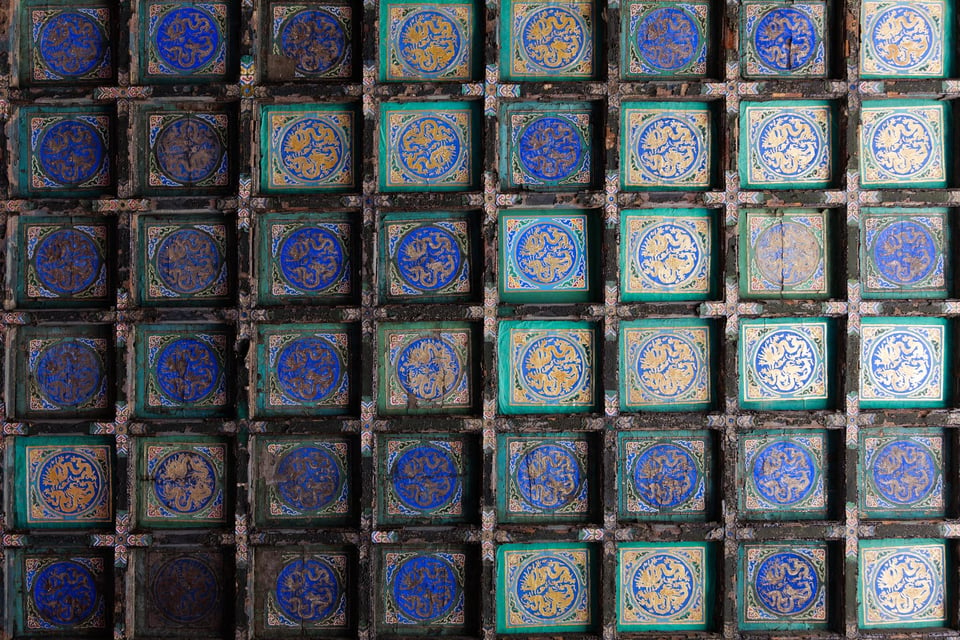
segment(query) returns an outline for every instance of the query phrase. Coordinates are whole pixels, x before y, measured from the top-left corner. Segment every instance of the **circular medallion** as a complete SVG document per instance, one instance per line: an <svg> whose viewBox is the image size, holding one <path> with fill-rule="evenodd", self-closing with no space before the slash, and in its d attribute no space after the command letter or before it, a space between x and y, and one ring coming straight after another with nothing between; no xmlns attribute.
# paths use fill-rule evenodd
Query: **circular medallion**
<svg viewBox="0 0 960 640"><path fill-rule="evenodd" d="M909 440L900 440L887 443L881 448L874 459L871 470L873 482L879 493L886 499L896 504L907 505L923 500L933 491L938 475L937 467L932 453L926 447Z"/></svg>
<svg viewBox="0 0 960 640"><path fill-rule="evenodd" d="M577 239L573 232L565 226L554 222L537 222L526 227L517 237L513 256L521 276L530 282L540 286L561 284L575 272L577 268L582 266L583 259Z"/></svg>
<svg viewBox="0 0 960 640"><path fill-rule="evenodd" d="M397 139L397 158L401 164L401 168L419 180L441 180L460 164L464 146L458 129L442 118L433 116L423 116L410 121L400 132Z"/></svg>
<svg viewBox="0 0 960 640"><path fill-rule="evenodd" d="M780 505L791 505L801 501L807 497L814 491L817 472L812 455L805 447L790 441L777 441L766 445L757 454L753 462L752 479L760 495L769 502Z"/></svg>
<svg viewBox="0 0 960 640"><path fill-rule="evenodd" d="M875 124L870 142L872 154L878 165L884 170L898 177L907 178L917 176L926 170L934 158L934 135L921 119L913 115L904 113L895 113L884 118Z"/></svg>
<svg viewBox="0 0 960 640"><path fill-rule="evenodd" d="M439 337L422 337L414 340L403 348L396 360L396 374L399 382L405 392L419 401L438 401L456 389L463 373L463 364L459 355L451 344Z"/></svg>
<svg viewBox="0 0 960 640"><path fill-rule="evenodd" d="M578 603L583 587L574 566L567 559L554 555L540 555L529 560L522 565L515 581L516 603L529 616L540 620L547 621L560 619L569 614Z"/></svg>
<svg viewBox="0 0 960 640"><path fill-rule="evenodd" d="M170 398L178 402L189 403L201 401L215 391L222 374L221 367L216 354L206 343L194 339L182 338L174 341L163 347L157 358L155 377L162 392Z"/></svg>
<svg viewBox="0 0 960 640"><path fill-rule="evenodd" d="M676 508L691 498L701 483L698 466L691 454L682 447L672 444L657 444L644 450L636 459L633 474L634 487L639 500L649 507L658 511Z"/></svg>
<svg viewBox="0 0 960 640"><path fill-rule="evenodd" d="M779 552L769 556L763 560L756 572L753 585L760 603L771 612L781 615L795 615L803 613L813 605L820 589L820 582L814 565L809 559L795 552Z"/></svg>
<svg viewBox="0 0 960 640"><path fill-rule="evenodd" d="M588 153L587 144L580 132L566 119L554 116L542 116L526 124L520 132L517 139L517 156L523 169L538 180L550 182L563 180L573 175L581 168Z"/></svg>
<svg viewBox="0 0 960 640"><path fill-rule="evenodd" d="M342 491L343 476L340 466L335 458L324 449L312 446L300 446L286 453L276 467L275 478L277 490L281 498L292 507L304 511L314 511L322 509L340 496Z"/></svg>
<svg viewBox="0 0 960 640"><path fill-rule="evenodd" d="M873 574L873 589L877 605L887 613L897 619L908 618L922 612L929 606L934 604L934 600L939 594L942 577L934 568L927 559L920 554L907 551L900 551L889 556L881 561Z"/></svg>
<svg viewBox="0 0 960 640"><path fill-rule="evenodd" d="M886 279L899 284L909 285L925 279L937 265L938 261L936 244L933 235L927 227L917 222L909 220L898 220L884 227L876 236L873 243L873 256L876 267Z"/></svg>
<svg viewBox="0 0 960 640"><path fill-rule="evenodd" d="M538 509L550 511L560 509L577 498L585 481L583 470L575 455L565 447L547 444L542 444L528 450L516 462L516 480L519 492L523 499Z"/></svg>
<svg viewBox="0 0 960 640"><path fill-rule="evenodd" d="M340 580L334 568L326 561L314 558L294 560L282 568L277 578L275 591L277 603L287 617L297 622L318 623L331 616L345 596Z"/></svg>
<svg viewBox="0 0 960 640"><path fill-rule="evenodd" d="M799 285L809 280L821 267L821 247L815 234L806 226L790 221L779 221L765 229L756 240L754 247L755 263L764 279L769 282L789 286Z"/></svg>
<svg viewBox="0 0 960 640"><path fill-rule="evenodd" d="M284 347L277 358L276 373L279 385L285 394L299 402L320 402L328 398L338 390L344 373L344 367L340 356L334 345L326 339L318 337L302 337L291 342Z"/></svg>
<svg viewBox="0 0 960 640"><path fill-rule="evenodd" d="M868 360L864 365L869 367L869 373L875 384L888 393L899 396L908 396L930 384L938 372L932 346L917 333L901 330L894 330L883 335L872 347Z"/></svg>
<svg viewBox="0 0 960 640"><path fill-rule="evenodd" d="M36 474L36 487L38 495L48 509L66 517L80 517L93 511L104 503L109 484L100 465L94 458L77 451L63 451L52 456L43 462Z"/></svg>
<svg viewBox="0 0 960 640"><path fill-rule="evenodd" d="M770 392L778 395L799 393L814 383L822 368L822 364L818 358L816 348L807 335L790 329L783 329L770 332L759 341L754 351L753 364L757 382Z"/></svg>
<svg viewBox="0 0 960 640"><path fill-rule="evenodd" d="M66 186L76 186L88 182L102 172L106 161L106 144L100 133L89 123L79 120L62 120L45 129L40 135L35 146L36 157L44 174L56 183Z"/></svg>
<svg viewBox="0 0 960 640"><path fill-rule="evenodd" d="M49 402L62 407L77 407L90 401L102 390L104 379L103 363L100 356L95 349L78 340L70 340L56 343L42 351L37 358L35 377L41 392Z"/></svg>
<svg viewBox="0 0 960 640"><path fill-rule="evenodd" d="M686 338L673 334L653 335L645 340L636 350L636 365L637 381L646 393L666 401L676 399L688 393L701 377L701 365L697 352L697 347Z"/></svg>
<svg viewBox="0 0 960 640"><path fill-rule="evenodd" d="M433 291L444 288L452 283L460 272L464 257L455 237L447 230L437 225L425 225L410 230L401 238L396 247L396 267L402 279L411 286L424 291Z"/></svg>
<svg viewBox="0 0 960 640"><path fill-rule="evenodd" d="M103 63L109 51L109 42L102 28L92 17L81 12L66 11L56 14L45 22L40 31L36 51L50 70L59 75L71 78L80 77L98 69Z"/></svg>
<svg viewBox="0 0 960 640"><path fill-rule="evenodd" d="M223 266L223 257L213 237L208 233L198 229L188 228L174 231L162 240L156 252L156 260L157 274L165 286L178 293L187 295L199 292L213 284L220 274Z"/></svg>
<svg viewBox="0 0 960 640"><path fill-rule="evenodd" d="M586 353L582 347L569 338L557 335L548 335L532 341L521 354L517 366L520 376L520 382L529 393L548 401L561 401L576 395L591 383Z"/></svg>
<svg viewBox="0 0 960 640"><path fill-rule="evenodd" d="M46 236L37 244L34 254L34 265L38 279L48 289L62 295L74 295L83 291L89 287L97 280L103 268L103 258L97 244L88 234L76 229L67 228L58 230Z"/></svg>
<svg viewBox="0 0 960 640"><path fill-rule="evenodd" d="M666 72L682 70L694 61L701 46L701 34L696 22L687 12L677 7L662 7L649 12L641 20L637 28L636 37L636 45L639 56L646 64L657 70Z"/></svg>
<svg viewBox="0 0 960 640"><path fill-rule="evenodd" d="M174 622L182 624L197 623L220 609L220 585L214 570L199 558L190 556L181 556L168 561L157 571L151 586L151 594L154 605L163 616Z"/></svg>
<svg viewBox="0 0 960 640"><path fill-rule="evenodd" d="M684 226L673 223L662 223L648 228L640 236L636 244L636 259L640 274L660 287L680 287L699 275L702 270L705 257L703 249L696 236Z"/></svg>
<svg viewBox="0 0 960 640"><path fill-rule="evenodd" d="M425 444L405 450L396 460L390 469L390 478L393 489L399 499L407 508L417 511L426 512L435 511L450 504L460 491L460 479L456 463L450 453L439 446Z"/></svg>
<svg viewBox="0 0 960 640"><path fill-rule="evenodd" d="M639 168L645 173L659 181L675 181L684 179L700 168L704 161L703 140L695 127L680 117L668 116L658 116L647 123L640 131L637 144L637 158Z"/></svg>
<svg viewBox="0 0 960 640"><path fill-rule="evenodd" d="M417 73L428 77L441 75L455 67L462 51L464 37L456 20L436 9L421 9L408 15L399 26L396 38L397 50L401 63Z"/></svg>
<svg viewBox="0 0 960 640"><path fill-rule="evenodd" d="M634 601L647 614L656 618L665 619L677 616L686 610L693 600L697 588L695 584L693 572L683 559L667 552L655 552L646 556L637 564L630 581Z"/></svg>
<svg viewBox="0 0 960 640"><path fill-rule="evenodd" d="M207 122L199 118L187 116L168 123L157 135L153 150L158 168L170 179L183 184L200 182L208 178L221 166L226 150L215 128Z"/></svg>
<svg viewBox="0 0 960 640"><path fill-rule="evenodd" d="M394 601L403 614L410 618L420 622L430 621L444 616L456 605L461 596L461 589L452 566L444 558L434 555L421 555L408 558L397 568L392 581L392 592Z"/></svg>
<svg viewBox="0 0 960 640"><path fill-rule="evenodd" d="M281 167L298 181L318 182L326 180L336 173L341 173L349 157L349 148L345 141L343 130L329 117L305 117L295 121L284 130L280 138L277 152L281 161Z"/></svg>
<svg viewBox="0 0 960 640"><path fill-rule="evenodd" d="M761 124L757 141L757 159L769 172L783 179L802 178L827 162L824 134L813 120L807 116L797 113L785 113L771 116Z"/></svg>
<svg viewBox="0 0 960 640"><path fill-rule="evenodd" d="M345 249L339 238L333 233L321 227L303 227L294 231L283 240L278 250L278 262L281 273L290 284L299 289L314 292L323 291L340 280L346 267Z"/></svg>
<svg viewBox="0 0 960 640"><path fill-rule="evenodd" d="M202 70L212 61L223 44L221 34L214 17L205 9L195 6L181 6L170 11L160 19L155 31L154 41L156 52L164 62L178 71L186 73Z"/></svg>
<svg viewBox="0 0 960 640"><path fill-rule="evenodd" d="M296 70L305 75L322 75L336 68L342 61L348 49L347 36L339 19L327 11L320 9L297 11L281 28L277 40L281 51L284 56L294 61Z"/></svg>
<svg viewBox="0 0 960 640"><path fill-rule="evenodd" d="M76 626L83 622L96 612L99 596L94 577L88 568L78 562L67 560L52 563L43 568L35 577L32 590L32 600L40 617L48 623L59 626Z"/></svg>
<svg viewBox="0 0 960 640"><path fill-rule="evenodd" d="M795 8L783 7L770 10L763 14L758 21L754 33L754 49L765 66L778 71L792 72L802 68L813 59L818 47L818 39L815 26L809 16Z"/></svg>
<svg viewBox="0 0 960 640"><path fill-rule="evenodd" d="M939 30L919 8L901 5L881 10L874 22L871 37L871 55L876 56L885 64L903 72L924 64L935 50L935 39Z"/></svg>
<svg viewBox="0 0 960 640"><path fill-rule="evenodd" d="M581 18L568 9L557 6L547 6L531 12L519 29L519 42L523 53L529 62L545 71L560 71L577 64L588 45L589 36L586 27Z"/></svg>
<svg viewBox="0 0 960 640"><path fill-rule="evenodd" d="M166 456L157 464L153 476L154 492L159 501L168 509L183 514L197 513L208 506L218 493L216 473L213 463L205 456L193 451L177 451Z"/></svg>

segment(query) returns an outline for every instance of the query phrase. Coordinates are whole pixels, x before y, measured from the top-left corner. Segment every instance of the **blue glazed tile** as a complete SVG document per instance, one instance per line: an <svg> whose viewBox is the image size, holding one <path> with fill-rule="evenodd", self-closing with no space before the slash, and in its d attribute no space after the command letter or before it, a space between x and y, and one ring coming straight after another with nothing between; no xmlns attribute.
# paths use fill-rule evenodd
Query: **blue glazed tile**
<svg viewBox="0 0 960 640"><path fill-rule="evenodd" d="M319 2L306 1L296 2L271 2L267 4L263 18L266 27L259 33L269 33L269 38L266 44L265 75L270 81L301 81L351 79L355 74L355 42L354 37L356 22L352 4L335 0L324 0Z"/></svg>
<svg viewBox="0 0 960 640"><path fill-rule="evenodd" d="M598 27L595 3L590 0L562 0L557 2L542 0L505 0L500 17L500 74L502 80L512 81L537 80L545 81L582 80L594 78L597 72L596 43Z"/></svg>
<svg viewBox="0 0 960 640"><path fill-rule="evenodd" d="M382 632L390 633L469 634L474 624L473 597L467 597L466 589L474 585L475 575L471 555L466 548L383 546L379 552L378 584L382 587L376 622Z"/></svg>
<svg viewBox="0 0 960 640"><path fill-rule="evenodd" d="M860 184L865 188L929 187L942 188L948 185L951 161L948 151L950 136L950 106L937 100L889 100L885 101L865 101L862 105L859 132L860 167Z"/></svg>
<svg viewBox="0 0 960 640"><path fill-rule="evenodd" d="M626 190L706 190L714 184L716 171L713 110L708 103L682 102L623 102L621 110L621 166L620 173L621 187Z"/></svg>
<svg viewBox="0 0 960 640"><path fill-rule="evenodd" d="M707 45L710 35L710 3L705 1L695 0L669 2L642 0L627 0L621 9L622 51L621 75L626 79L678 77L704 77L707 72Z"/></svg>
<svg viewBox="0 0 960 640"><path fill-rule="evenodd" d="M829 621L828 600L828 552L826 543L791 542L746 544L739 548L739 627L744 630L757 629L783 630L790 629L826 629Z"/></svg>
<svg viewBox="0 0 960 640"><path fill-rule="evenodd" d="M764 1L747 1L742 4L741 66L744 77L773 78L825 77L827 71L825 42L827 2L773 2Z"/></svg>
<svg viewBox="0 0 960 640"><path fill-rule="evenodd" d="M599 584L598 577L599 561L595 548L589 544L553 543L549 544L504 544L497 549L497 632L510 634L546 632L587 633L593 632L599 622L597 606Z"/></svg>
<svg viewBox="0 0 960 640"><path fill-rule="evenodd" d="M949 493L944 473L946 446L943 430L911 427L907 429L862 430L859 435L860 449L859 480L860 509L863 516L873 518L916 518L925 517L942 518L945 514L946 497Z"/></svg>
<svg viewBox="0 0 960 640"><path fill-rule="evenodd" d="M949 209L912 208L863 208L860 219L860 275L861 291L863 299L878 298L946 298L949 294L951 274Z"/></svg>
<svg viewBox="0 0 960 640"><path fill-rule="evenodd" d="M139 19L138 66L140 81L146 83L162 81L189 82L223 81L228 77L233 40L230 30L230 5L224 1L208 0L204 2L191 2L184 0L141 0L138 6Z"/></svg>
<svg viewBox="0 0 960 640"><path fill-rule="evenodd" d="M115 75L115 56L111 38L114 28L114 21L109 4L97 2L50 2L46 0L28 0L20 5L18 42L19 61L14 63L20 84L28 86L109 84Z"/></svg>
<svg viewBox="0 0 960 640"><path fill-rule="evenodd" d="M952 4L944 0L866 0L861 4L860 73L862 78L944 78L950 76L953 45L953 19Z"/></svg>
<svg viewBox="0 0 960 640"><path fill-rule="evenodd" d="M709 630L712 625L712 612L714 607L715 573L713 552L710 543L682 542L661 542L657 543L622 543L618 545L616 582L617 586L616 605L617 629L621 631L652 631Z"/></svg>
<svg viewBox="0 0 960 640"><path fill-rule="evenodd" d="M900 408L945 407L949 402L950 377L947 357L951 352L950 320L943 318L863 318L861 328L860 373L860 408L896 407Z"/></svg>
<svg viewBox="0 0 960 640"><path fill-rule="evenodd" d="M630 521L662 521L707 520L714 511L714 447L712 437L706 432L675 430L666 435L658 432L622 432L618 434L618 466L620 481L618 488L618 506L620 519Z"/></svg>
<svg viewBox="0 0 960 640"><path fill-rule="evenodd" d="M204 437L187 438L174 436L141 439L137 444L138 522L141 526L190 528L215 526L226 523L232 517L228 495L227 472L231 465L228 444L221 439Z"/></svg>
<svg viewBox="0 0 960 640"><path fill-rule="evenodd" d="M478 33L478 9L472 1L438 0L427 3L408 0L385 0L380 6L380 80L387 82L435 82L452 81L465 82L477 79L481 57L478 45L482 38Z"/></svg>
<svg viewBox="0 0 960 640"><path fill-rule="evenodd" d="M740 437L740 474L739 507L748 518L755 519L776 520L799 519L821 519L826 517L828 508L825 481L829 471L824 469L828 459L826 432L822 431L772 431L751 432Z"/></svg>
<svg viewBox="0 0 960 640"><path fill-rule="evenodd" d="M145 138L139 152L147 156L141 160L143 171L141 191L148 194L208 194L221 192L230 185L234 171L229 141L236 140L234 117L226 112L177 111L146 107L142 112L142 125Z"/></svg>
<svg viewBox="0 0 960 640"><path fill-rule="evenodd" d="M740 294L742 298L787 298L826 299L831 295L833 243L830 210L783 210L741 211L739 224Z"/></svg>
<svg viewBox="0 0 960 640"><path fill-rule="evenodd" d="M219 552L150 549L134 556L137 565L135 597L137 609L136 624L138 634L172 637L206 638L222 632L229 594L227 590L230 577L223 555Z"/></svg>
<svg viewBox="0 0 960 640"><path fill-rule="evenodd" d="M300 637L304 634L314 634L344 636L351 632L356 614L355 593L355 554L352 549L343 547L296 547L288 548L267 546L256 549L255 566L254 627L259 637Z"/></svg>
<svg viewBox="0 0 960 640"><path fill-rule="evenodd" d="M946 540L914 539L905 540L861 540L859 549L858 610L859 627L864 628L916 628L945 626L948 620L946 591L948 582L947 551Z"/></svg>
<svg viewBox="0 0 960 640"><path fill-rule="evenodd" d="M29 552L19 555L21 575L14 597L18 604L14 622L14 637L102 637L107 631L113 604L110 579L113 565L106 556L85 550L61 549L54 553L41 553Z"/></svg>

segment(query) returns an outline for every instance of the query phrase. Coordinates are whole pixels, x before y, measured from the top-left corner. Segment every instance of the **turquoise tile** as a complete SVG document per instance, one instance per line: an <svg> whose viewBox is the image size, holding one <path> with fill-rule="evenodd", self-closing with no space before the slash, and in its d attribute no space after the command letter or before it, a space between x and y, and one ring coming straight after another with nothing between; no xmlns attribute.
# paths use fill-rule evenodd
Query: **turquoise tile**
<svg viewBox="0 0 960 640"><path fill-rule="evenodd" d="M621 5L621 75L624 79L665 78L671 77L701 78L707 75L708 41L712 34L709 2L704 0L670 1L628 0Z"/></svg>
<svg viewBox="0 0 960 640"><path fill-rule="evenodd" d="M226 81L234 70L234 53L237 49L233 31L237 16L233 15L232 4L226 1L208 0L197 2L186 0L138 0L137 11L139 28L136 35L136 67L140 83L145 84L169 82L183 83L188 82L204 83Z"/></svg>
<svg viewBox="0 0 960 640"><path fill-rule="evenodd" d="M949 208L891 208L863 208L860 218L860 274L861 294L864 299L881 298L945 298L949 295L952 276L952 264L950 244Z"/></svg>
<svg viewBox="0 0 960 640"><path fill-rule="evenodd" d="M949 406L951 385L948 354L952 353L951 324L947 318L870 318L862 318L861 325L859 395L861 408L916 408Z"/></svg>
<svg viewBox="0 0 960 640"><path fill-rule="evenodd" d="M472 0L433 0L427 3L414 0L384 0L379 6L379 81L384 82L467 82L481 78L483 32L480 26L481 12Z"/></svg>
<svg viewBox="0 0 960 640"><path fill-rule="evenodd" d="M740 546L738 553L738 603L740 628L744 630L811 630L828 628L830 614L828 552L826 542L787 542L750 543Z"/></svg>
<svg viewBox="0 0 960 640"><path fill-rule="evenodd" d="M207 551L179 548L147 549L134 552L134 598L132 602L136 607L135 633L141 636L200 639L222 637L228 622L228 604L232 599L232 563L219 551Z"/></svg>
<svg viewBox="0 0 960 640"><path fill-rule="evenodd" d="M223 108L207 111L179 109L175 104L147 105L138 110L136 117L141 138L138 146L140 191L146 195L210 195L226 193L236 178L234 147L239 138L235 114Z"/></svg>
<svg viewBox="0 0 960 640"><path fill-rule="evenodd" d="M262 69L266 80L277 82L341 81L353 78L358 67L356 54L357 42L356 36L359 19L350 0L303 0L295 1L274 0L265 4L261 10L261 34L268 34L263 43Z"/></svg>
<svg viewBox="0 0 960 640"><path fill-rule="evenodd" d="M861 517L892 519L943 518L946 514L946 501L949 494L949 478L945 476L947 444L943 430L911 427L903 429L892 428L861 430L859 434L859 456L858 473Z"/></svg>
<svg viewBox="0 0 960 640"><path fill-rule="evenodd" d="M649 543L619 543L617 550L616 599L616 623L618 631L627 632L637 631L652 632L707 631L712 629L717 575L715 554L712 543L694 542L667 542Z"/></svg>
<svg viewBox="0 0 960 640"><path fill-rule="evenodd" d="M741 31L740 44L741 68L744 78L821 78L827 76L827 60L825 38L827 31L827 1L772 2L768 0L745 0L741 6Z"/></svg>
<svg viewBox="0 0 960 640"><path fill-rule="evenodd" d="M860 183L863 188L947 188L951 173L951 114L948 104L937 100L873 100L862 103L859 129Z"/></svg>
<svg viewBox="0 0 960 640"><path fill-rule="evenodd" d="M715 470L716 456L713 437L706 431L671 430L667 433L660 431L634 431L618 433L618 469L620 481L618 487L618 514L621 521L702 521L710 519L715 511Z"/></svg>
<svg viewBox="0 0 960 640"><path fill-rule="evenodd" d="M780 520L825 519L828 514L828 492L825 485L831 471L827 466L830 455L826 430L769 430L744 433L739 438L739 508L746 517L757 520Z"/></svg>
<svg viewBox="0 0 960 640"><path fill-rule="evenodd" d="M834 247L833 242L832 215L829 210L780 210L740 211L739 228L740 296L744 298L779 298L828 299L832 292Z"/></svg>
<svg viewBox="0 0 960 640"><path fill-rule="evenodd" d="M954 23L952 3L945 0L865 0L861 3L860 66L860 76L866 78L947 78L952 70Z"/></svg>
<svg viewBox="0 0 960 640"><path fill-rule="evenodd" d="M858 561L858 619L860 628L922 628L947 626L948 620L947 584L949 560L946 540L912 539L860 540Z"/></svg>
<svg viewBox="0 0 960 640"><path fill-rule="evenodd" d="M593 79L598 75L597 44L599 37L600 18L594 0L504 0L500 14L500 79L506 81L545 81L549 82Z"/></svg>
<svg viewBox="0 0 960 640"><path fill-rule="evenodd" d="M505 634L542 633L592 633L599 624L599 558L595 547L587 543L545 543L541 544L506 544L498 547L496 576L497 632Z"/></svg>
<svg viewBox="0 0 960 640"><path fill-rule="evenodd" d="M711 409L716 403L716 354L717 338L715 326L709 320L689 319L647 319L620 322L620 411L702 411Z"/></svg>
<svg viewBox="0 0 960 640"><path fill-rule="evenodd" d="M741 187L745 189L804 189L829 188L835 185L838 175L838 168L836 164L837 126L835 108L831 101L813 100L794 101L740 102L739 172Z"/></svg>

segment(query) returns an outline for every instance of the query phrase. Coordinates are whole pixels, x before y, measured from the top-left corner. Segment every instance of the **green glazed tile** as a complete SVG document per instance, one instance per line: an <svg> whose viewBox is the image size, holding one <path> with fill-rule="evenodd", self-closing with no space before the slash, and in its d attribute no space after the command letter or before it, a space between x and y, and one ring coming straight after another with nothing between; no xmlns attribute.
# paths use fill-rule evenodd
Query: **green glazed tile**
<svg viewBox="0 0 960 640"><path fill-rule="evenodd" d="M11 262L8 274L16 305L21 308L105 307L113 298L114 247L115 221L109 218L81 218L57 216L15 216L10 219L11 231L7 244Z"/></svg>
<svg viewBox="0 0 960 640"><path fill-rule="evenodd" d="M478 380L478 365L476 339L480 336L471 323L434 322L430 323L385 323L378 326L378 412L383 415L460 414L474 412L477 407Z"/></svg>
<svg viewBox="0 0 960 640"><path fill-rule="evenodd" d="M11 481L15 489L11 503L14 527L18 529L72 529L113 528L114 459L112 438L86 436L76 437L54 436L15 437L8 459Z"/></svg>
<svg viewBox="0 0 960 640"><path fill-rule="evenodd" d="M703 0L671 1L628 0L621 5L621 76L626 79L679 77L702 78L707 73L708 41L711 37L710 2Z"/></svg>
<svg viewBox="0 0 960 640"><path fill-rule="evenodd" d="M384 0L379 6L379 32L380 50L379 81L385 82L467 82L481 78L482 54L481 50L482 32L479 25L480 12L474 2L461 0L432 0L426 3L413 0Z"/></svg>
<svg viewBox="0 0 960 640"><path fill-rule="evenodd" d="M828 318L776 318L741 319L738 362L739 380L739 403L743 409L800 410L827 409L833 407L835 391L834 348L834 322Z"/></svg>
<svg viewBox="0 0 960 640"><path fill-rule="evenodd" d="M948 619L947 587L949 558L946 540L912 538L904 540L861 540L859 544L858 569L858 620L860 628L921 628L946 626Z"/></svg>
<svg viewBox="0 0 960 640"><path fill-rule="evenodd" d="M688 301L707 300L717 296L720 272L718 226L716 211L708 209L640 209L621 211L620 238L621 301Z"/></svg>
<svg viewBox="0 0 960 640"><path fill-rule="evenodd" d="M502 321L499 328L498 345L499 388L498 397L500 413L507 414L552 413L582 413L596 410L598 403L596 372L598 347L595 326L589 322L546 321Z"/></svg>
<svg viewBox="0 0 960 640"><path fill-rule="evenodd" d="M935 408L948 406L950 399L950 372L948 354L952 353L951 322L945 318L886 318L868 317L861 320L861 338L859 392L861 408Z"/></svg>
<svg viewBox="0 0 960 640"><path fill-rule="evenodd" d="M352 79L356 74L356 47L359 18L349 0L274 0L266 3L261 12L261 24L259 34L269 34L263 41L262 59L265 79L275 82L296 81L340 81Z"/></svg>
<svg viewBox="0 0 960 640"><path fill-rule="evenodd" d="M587 543L544 543L540 544L505 544L498 547L496 578L497 632L505 634L530 633L592 633L600 623L598 607L600 559L595 546Z"/></svg>
<svg viewBox="0 0 960 640"><path fill-rule="evenodd" d="M260 114L260 191L266 194L336 192L353 191L357 186L357 154L358 120L356 108L349 104L299 104L295 105L263 105Z"/></svg>
<svg viewBox="0 0 960 640"><path fill-rule="evenodd" d="M471 523L477 521L479 469L475 466L479 452L478 441L468 435L426 434L409 435L389 434L380 436L377 443L377 471L380 482L377 498L377 525L456 524Z"/></svg>
<svg viewBox="0 0 960 640"><path fill-rule="evenodd" d="M632 191L657 190L706 190L714 185L717 172L714 111L710 104L694 102L624 102L621 106L620 180L622 189Z"/></svg>
<svg viewBox="0 0 960 640"><path fill-rule="evenodd" d="M767 430L746 433L739 437L739 508L748 518L758 520L780 520L825 519L828 513L828 502L825 478L829 477L828 461L830 457L826 430Z"/></svg>
<svg viewBox="0 0 960 640"><path fill-rule="evenodd" d="M947 298L952 277L951 268L949 208L892 208L863 208L860 218L860 274L861 294L864 299L883 298Z"/></svg>
<svg viewBox="0 0 960 640"><path fill-rule="evenodd" d="M740 102L739 172L741 187L745 189L804 189L829 188L835 184L837 176L836 159L837 137L836 113L832 102L820 100L803 100L799 101Z"/></svg>
<svg viewBox="0 0 960 640"><path fill-rule="evenodd" d="M667 542L649 543L619 543L617 550L616 597L616 621L618 631L706 631L712 629L716 585L715 552L712 543L694 542Z"/></svg>
<svg viewBox="0 0 960 640"><path fill-rule="evenodd" d="M254 521L257 526L296 527L336 526L351 525L355 521L358 490L357 445L350 436L297 437L291 436L257 436L253 450L256 473Z"/></svg>
<svg viewBox="0 0 960 640"><path fill-rule="evenodd" d="M426 213L391 213L382 215L379 230L379 288L381 300L386 303L412 303L470 301L479 297L478 278L482 272L478 239L480 233L478 216L471 212L430 212Z"/></svg>
<svg viewBox="0 0 960 640"><path fill-rule="evenodd" d="M714 356L716 352L717 338L715 326L709 320L689 319L646 319L620 322L620 411L704 411L714 407L716 396L716 378Z"/></svg>
<svg viewBox="0 0 960 640"><path fill-rule="evenodd" d="M548 437L502 434L497 437L497 517L499 522L516 523L590 522L595 519L600 489L598 481L597 453L591 443L592 439L587 433L574 434L558 434Z"/></svg>
<svg viewBox="0 0 960 640"><path fill-rule="evenodd" d="M945 474L947 447L943 430L911 427L904 429L893 428L861 430L859 434L859 460L858 469L860 510L863 517L891 519L944 518L946 508L946 496L950 495L948 478Z"/></svg>
<svg viewBox="0 0 960 640"><path fill-rule="evenodd" d="M745 0L741 6L740 63L744 78L826 78L827 68L825 37L827 30L827 1L772 2L768 0Z"/></svg>
<svg viewBox="0 0 960 640"><path fill-rule="evenodd" d="M738 603L740 628L744 630L811 630L828 628L829 618L827 590L829 585L828 550L825 542L777 542L744 544L738 550Z"/></svg>
<svg viewBox="0 0 960 640"><path fill-rule="evenodd" d="M715 463L714 440L708 431L671 430L667 433L650 431L618 432L618 468L620 480L618 487L618 515L622 521L702 521L710 519L715 510Z"/></svg>
<svg viewBox="0 0 960 640"><path fill-rule="evenodd" d="M942 188L947 187L952 166L949 148L951 117L948 104L934 100L886 100L882 101L865 101L862 105L859 132L860 180L862 188Z"/></svg>
<svg viewBox="0 0 960 640"><path fill-rule="evenodd" d="M550 82L594 79L598 70L597 48L600 21L594 0L504 0L500 14L500 79L506 81L546 81Z"/></svg>
<svg viewBox="0 0 960 640"><path fill-rule="evenodd" d="M233 4L224 0L206 0L199 2L188 0L139 0L137 7L139 28L136 33L136 43L131 43L136 49L136 70L141 84L167 83L199 83L224 82L235 73L236 32L235 27L238 17L234 15Z"/></svg>
<svg viewBox="0 0 960 640"><path fill-rule="evenodd" d="M773 211L744 211L740 212L739 231L740 292L741 298L782 298L825 299L831 296L832 277L833 239L830 210L793 210Z"/></svg>
<svg viewBox="0 0 960 640"><path fill-rule="evenodd" d="M380 104L380 123L378 143L378 169L380 190L386 192L417 192L468 191L478 188L481 165L481 132L479 103L448 101L418 101L414 102L385 102Z"/></svg>
<svg viewBox="0 0 960 640"><path fill-rule="evenodd" d="M501 103L499 119L499 171L502 189L572 191L588 188L596 185L599 172L594 144L594 130L598 121L594 106L588 103L552 102Z"/></svg>
<svg viewBox="0 0 960 640"><path fill-rule="evenodd" d="M861 3L860 74L861 78L949 78L952 69L954 26L952 3L947 0L865 0Z"/></svg>
<svg viewBox="0 0 960 640"><path fill-rule="evenodd" d="M501 302L518 303L548 302L552 303L585 302L594 300L599 289L599 217L594 211L552 208L548 211L528 210L504 210L499 213L499 293Z"/></svg>

